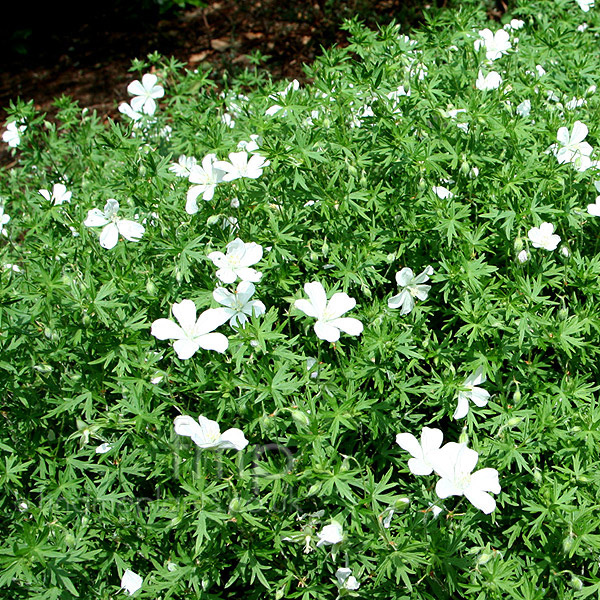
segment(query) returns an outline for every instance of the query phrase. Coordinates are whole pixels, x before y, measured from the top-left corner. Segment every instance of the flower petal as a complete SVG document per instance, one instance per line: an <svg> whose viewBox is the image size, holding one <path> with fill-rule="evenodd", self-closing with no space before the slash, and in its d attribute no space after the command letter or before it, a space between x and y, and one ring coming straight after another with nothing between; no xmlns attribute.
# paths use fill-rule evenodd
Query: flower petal
<svg viewBox="0 0 600 600"><path fill-rule="evenodd" d="M137 241L141 238L145 231L145 227L139 223L129 220L123 220L125 219L117 221L117 227L120 234L126 239L133 242Z"/></svg>
<svg viewBox="0 0 600 600"><path fill-rule="evenodd" d="M224 335L220 333L209 333L196 338L200 346L201 347L207 350L214 350L218 352L223 353L227 350L228 346L228 338Z"/></svg>
<svg viewBox="0 0 600 600"><path fill-rule="evenodd" d="M103 212L96 208L89 211L86 219L83 224L88 227L92 227L103 226L107 225L110 221L106 218ZM48 201L50 198L48 195ZM40 189L40 194L42 191Z"/></svg>
<svg viewBox="0 0 600 600"><path fill-rule="evenodd" d="M314 330L316 334L319 338L333 343L338 341L340 336L340 330L337 328L326 322L320 321L318 320L314 326Z"/></svg>
<svg viewBox="0 0 600 600"><path fill-rule="evenodd" d="M327 313L330 320L336 319L356 306L356 300L348 296L348 294L341 292L333 294L333 295L327 304Z"/></svg>
<svg viewBox="0 0 600 600"><path fill-rule="evenodd" d="M493 512L496 506L496 501L490 494L480 489L468 488L464 493L465 497L477 508L486 514Z"/></svg>
<svg viewBox="0 0 600 600"><path fill-rule="evenodd" d="M185 332L175 323L169 319L161 318L153 322L151 328L151 335L152 335L161 340L172 339L179 339L185 337Z"/></svg>
<svg viewBox="0 0 600 600"><path fill-rule="evenodd" d="M186 415L179 415L174 420L174 429L177 434L184 436L191 437L198 434L200 431L200 425L195 419L190 416Z"/></svg>
<svg viewBox="0 0 600 600"><path fill-rule="evenodd" d="M194 326L194 336L202 336L213 331L226 322L230 317L230 312L224 308L214 308L205 310L198 318Z"/></svg>
<svg viewBox="0 0 600 600"><path fill-rule="evenodd" d="M184 338L174 341L173 347L179 359L186 360L192 357L198 350L200 346L197 341L193 341L188 338Z"/></svg>
<svg viewBox="0 0 600 600"><path fill-rule="evenodd" d="M314 308L316 315L322 316L325 311L327 304L327 297L323 286L320 282L316 281L314 282L306 283L304 286L304 290Z"/></svg>
<svg viewBox="0 0 600 600"><path fill-rule="evenodd" d="M118 229L115 223L111 222L105 226L100 235L99 241L101 246L106 249L111 249L117 244L118 240Z"/></svg>
<svg viewBox="0 0 600 600"><path fill-rule="evenodd" d="M194 331L194 327L196 323L196 307L193 301L188 299L185 299L178 303L173 304L172 309L172 313L177 320L185 334L185 335L192 336Z"/></svg>
<svg viewBox="0 0 600 600"><path fill-rule="evenodd" d="M363 325L361 321L357 319L353 318L339 318L329 321L329 324L338 329L350 335L356 336L361 334L363 330Z"/></svg>
<svg viewBox="0 0 600 600"><path fill-rule="evenodd" d="M222 434L217 447L224 448L232 448L241 451L248 445L248 441L245 437L243 432L239 429L235 428L230 428Z"/></svg>

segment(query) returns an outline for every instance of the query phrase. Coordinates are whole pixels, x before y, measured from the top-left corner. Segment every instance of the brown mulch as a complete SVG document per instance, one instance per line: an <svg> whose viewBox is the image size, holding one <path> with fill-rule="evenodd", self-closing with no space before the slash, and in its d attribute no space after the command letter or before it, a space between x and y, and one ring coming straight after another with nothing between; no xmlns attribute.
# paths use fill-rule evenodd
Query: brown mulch
<svg viewBox="0 0 600 600"><path fill-rule="evenodd" d="M269 57L263 64L275 78L303 78L302 65L313 61L322 49L346 42L346 33L339 28L343 20L357 14L370 25L394 19L407 28L422 19L422 12L432 6L443 7L448 0L225 0L208 0L206 7L159 15L157 10L132 13L123 2L86 3L84 18L81 5L73 0L72 5L51 2L45 12L36 12L24 5L20 14L5 16L4 28L0 22L0 124L6 120L6 109L12 99L34 100L36 108L53 115L53 100L64 94L76 99L81 106L96 110L102 117L115 116L118 103L128 99L126 86L135 76L128 72L133 58L145 59L151 51L174 57L193 68L206 61L219 70L242 68L249 64L248 55L257 51Z"/></svg>

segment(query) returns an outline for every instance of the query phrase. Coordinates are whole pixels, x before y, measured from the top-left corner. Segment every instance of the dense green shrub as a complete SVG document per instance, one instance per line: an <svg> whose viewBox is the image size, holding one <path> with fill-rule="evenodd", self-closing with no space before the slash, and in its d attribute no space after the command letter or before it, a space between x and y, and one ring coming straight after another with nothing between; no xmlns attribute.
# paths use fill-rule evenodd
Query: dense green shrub
<svg viewBox="0 0 600 600"><path fill-rule="evenodd" d="M138 597L149 598L516 598L582 598L599 596L600 410L598 400L600 266L596 210L597 134L600 125L598 15L582 12L574 0L523 3L505 39L478 32L488 25L483 12L439 13L409 39L391 25L376 33L350 22L351 45L329 50L308 70L312 84L275 83L254 70L218 88L205 71L188 72L173 60L152 60L158 80L143 78L148 93L123 110L130 115L109 124L64 97L55 123L21 101L13 110L7 140L15 144L16 166L1 173L0 301L1 505L0 589L6 598L115 598L127 568L144 578ZM261 260L244 264L266 311L235 330L214 310L206 314L229 339L225 353L194 346L163 339L174 305L192 300L199 314L218 307L212 292L220 285L214 255L237 238L263 247ZM174 173L179 155L226 161L242 141L253 154L249 176L216 183L213 198L198 166L192 183ZM478 493L475 475L465 497L448 494L447 462L466 445L478 453L477 469L497 470L501 492L489 485L497 504ZM347 331L333 344L316 336L304 286L319 281L329 295L347 293L332 300L348 309L341 327ZM425 457L439 475L414 475L401 433L420 437L424 427L440 430L449 446ZM180 414L217 420L222 430L239 428L249 443L243 448L199 449L206 431L193 431L190 420L173 421ZM492 69L503 78L498 89L479 89ZM317 329L322 337L336 337L322 310ZM119 202L119 213L102 220L108 198ZM223 347L223 337L204 337L195 346ZM395 279L410 285L408 268L422 277L404 292ZM454 484L468 486L470 468Z"/></svg>

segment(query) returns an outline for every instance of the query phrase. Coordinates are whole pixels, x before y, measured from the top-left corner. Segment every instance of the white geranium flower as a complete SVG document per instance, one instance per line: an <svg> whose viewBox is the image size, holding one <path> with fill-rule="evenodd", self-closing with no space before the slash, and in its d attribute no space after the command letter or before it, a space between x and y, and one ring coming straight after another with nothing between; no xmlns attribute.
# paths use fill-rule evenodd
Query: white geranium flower
<svg viewBox="0 0 600 600"><path fill-rule="evenodd" d="M560 236L554 233L554 225L547 222L543 222L538 229L538 227L531 228L528 232L528 236L534 248L542 248L549 251L555 250L561 240Z"/></svg>
<svg viewBox="0 0 600 600"><path fill-rule="evenodd" d="M65 185L61 183L56 183L58 184L54 184L52 192L45 189L38 190L41 195L47 200L55 205L61 205L66 202L70 202L73 193L67 190Z"/></svg>
<svg viewBox="0 0 600 600"><path fill-rule="evenodd" d="M553 152L560 164L574 161L578 157L585 156L589 157L593 150L590 144L584 141L588 133L588 129L586 125L580 121L576 121L571 132L565 127L560 127L557 133L557 138L559 145L555 144L552 146Z"/></svg>
<svg viewBox="0 0 600 600"><path fill-rule="evenodd" d="M499 73L493 71L489 72L484 78L482 71L479 69L478 77L476 81L476 85L477 89L484 91L493 90L498 88L502 83L502 78Z"/></svg>
<svg viewBox="0 0 600 600"><path fill-rule="evenodd" d="M474 506L486 514L490 514L496 508L496 501L489 493L499 494L501 490L498 478L498 470L487 468L472 473L478 461L478 452L468 448L465 444L450 442L440 449L435 458L435 471L441 478L436 485L436 494L442 499L455 495L460 496L464 495Z"/></svg>
<svg viewBox="0 0 600 600"><path fill-rule="evenodd" d="M126 569L122 576L121 583L121 587L130 595L132 595L142 587L143 582L143 578L134 572L128 569Z"/></svg>
<svg viewBox="0 0 600 600"><path fill-rule="evenodd" d="M502 29L498 30L495 34L489 29L487 28L479 31L479 34L482 39L476 40L474 43L475 50L479 50L482 46L485 47L487 60L493 61L508 53L511 48L511 44L508 32Z"/></svg>
<svg viewBox="0 0 600 600"><path fill-rule="evenodd" d="M226 246L227 254L217 251L209 253L208 257L218 269L216 275L223 283L234 283L238 278L243 281L258 282L261 278L263 274L250 267L262 259L263 249L261 245L254 243L244 243L241 239L237 238Z"/></svg>
<svg viewBox="0 0 600 600"><path fill-rule="evenodd" d="M338 587L350 590L355 590L359 589L360 585L359 583L353 575L351 569L345 567L341 567L336 571L335 576L338 582Z"/></svg>
<svg viewBox="0 0 600 600"><path fill-rule="evenodd" d="M341 543L343 540L343 528L341 524L334 520L331 524L324 527L317 535L319 539L316 545L318 547L325 545L333 545Z"/></svg>
<svg viewBox="0 0 600 600"><path fill-rule="evenodd" d="M529 256L528 252L526 250L522 250L518 253L517 258L517 260L522 264L526 262L528 260Z"/></svg>
<svg viewBox="0 0 600 600"><path fill-rule="evenodd" d="M4 209L5 211L4 205L0 204L0 235L2 235L7 236L8 234L5 227L4 227L10 220L10 216L6 214L5 215Z"/></svg>
<svg viewBox="0 0 600 600"><path fill-rule="evenodd" d="M300 299L295 301L294 306L310 317L315 317L317 321L314 326L314 330L318 338L331 342L339 341L340 331L355 336L360 335L363 330L363 324L357 318L342 318L342 315L356 306L356 300L350 297L346 293L340 292L333 294L329 302L323 286L319 281L304 284L304 290L309 299Z"/></svg>
<svg viewBox="0 0 600 600"><path fill-rule="evenodd" d="M266 160L263 156L255 153L248 158L248 152L244 150L239 152L234 152L229 154L229 161L216 161L214 167L224 172L222 180L228 182L240 178L250 178L255 179L261 176L264 168L270 165L270 161Z"/></svg>
<svg viewBox="0 0 600 600"><path fill-rule="evenodd" d="M531 101L528 99L526 99L517 106L516 111L517 114L524 118L526 118L530 115L531 109Z"/></svg>
<svg viewBox="0 0 600 600"><path fill-rule="evenodd" d="M205 311L196 319L196 308L194 302L190 300L184 300L173 305L172 311L179 324L164 318L153 321L150 333L160 340L171 339L175 340L173 347L178 357L182 360L188 359L192 356L201 348L208 350L215 350L223 354L228 346L228 338L220 333L211 333L217 328L228 320L229 316L223 309L209 309Z"/></svg>
<svg viewBox="0 0 600 600"><path fill-rule="evenodd" d="M258 140L260 136L257 134L250 134L250 140L248 141L243 140L239 142L237 146L238 150L244 150L249 153L254 153L259 150Z"/></svg>
<svg viewBox="0 0 600 600"><path fill-rule="evenodd" d="M464 418L467 414L469 410L469 401L472 401L476 406L481 407L486 405L490 396L489 392L482 388L476 386L485 383L486 377L483 373L483 368L481 366L465 380L461 387L462 388L458 393L458 401L456 409L453 415L454 419Z"/></svg>
<svg viewBox="0 0 600 600"><path fill-rule="evenodd" d="M201 166L197 164L191 167L189 175L189 181L194 184L187 192L186 211L189 214L194 214L198 212L197 198L202 193L204 201L209 201L213 199L216 185L223 180L224 171L216 167L216 154L208 154L203 158Z"/></svg>
<svg viewBox="0 0 600 600"><path fill-rule="evenodd" d="M594 204L588 204L587 207L587 211L590 215L595 216L600 216L600 196L597 196Z"/></svg>
<svg viewBox="0 0 600 600"><path fill-rule="evenodd" d="M396 281L399 287L403 288L401 292L388 300L388 307L394 309L401 308L401 315L409 314L413 309L415 305L414 298L425 301L432 286L424 284L434 272L432 266L427 266L422 273L415 277L412 269L406 267L396 273Z"/></svg>
<svg viewBox="0 0 600 600"><path fill-rule="evenodd" d="M453 198L454 194L444 186L435 186L432 188L434 193L441 199Z"/></svg>
<svg viewBox="0 0 600 600"><path fill-rule="evenodd" d="M414 457L408 460L409 470L415 475L428 475L432 473L434 469L432 461L435 453L439 450L443 440L443 434L441 430L434 428L423 427L421 434L421 442L419 443L415 436L409 433L399 433L396 437L396 443Z"/></svg>
<svg viewBox="0 0 600 600"><path fill-rule="evenodd" d="M134 112L141 112L148 115L154 115L157 106L155 100L164 96L164 88L157 84L158 78L155 74L144 74L141 81L135 80L129 84L127 90L130 95L134 96L131 101L131 106Z"/></svg>
<svg viewBox="0 0 600 600"><path fill-rule="evenodd" d="M112 249L118 242L119 234L129 241L139 241L145 231L144 226L134 221L119 218L117 215L119 208L119 203L114 199L108 199L103 211L96 209L90 210L83 224L88 227L103 227L100 237L100 245L106 249Z"/></svg>
<svg viewBox="0 0 600 600"><path fill-rule="evenodd" d="M512 19L510 22L504 25L504 29L507 30L519 30L524 27L525 24L523 20L516 19Z"/></svg>
<svg viewBox="0 0 600 600"><path fill-rule="evenodd" d="M222 287L216 288L213 293L213 298L219 303L225 306L224 310L230 317L229 323L233 327L240 325L244 327L250 315L259 316L265 313L266 309L265 305L259 300L250 300L255 291L255 285L249 281L243 281L238 284L235 294Z"/></svg>
<svg viewBox="0 0 600 600"><path fill-rule="evenodd" d="M595 0L576 0L576 1L579 6L584 12L588 12L595 4Z"/></svg>
<svg viewBox="0 0 600 600"><path fill-rule="evenodd" d="M233 449L241 451L248 445L248 441L241 430L236 428L230 428L221 434L219 424L201 415L198 417L198 421L187 415L182 415L175 418L174 423L174 429L177 434L184 436L191 437L195 444L203 449L210 448Z"/></svg>
<svg viewBox="0 0 600 600"><path fill-rule="evenodd" d="M192 168L197 165L197 160L193 157L188 157L185 155L180 155L178 161L171 164L169 171L173 173L179 177L189 177Z"/></svg>
<svg viewBox="0 0 600 600"><path fill-rule="evenodd" d="M103 454L108 452L114 447L110 444L105 442L96 447L95 452L98 454Z"/></svg>
<svg viewBox="0 0 600 600"><path fill-rule="evenodd" d="M2 140L7 143L10 147L14 148L18 147L21 141L21 134L27 129L26 125L19 125L15 121L9 122L6 127L6 131L2 135Z"/></svg>

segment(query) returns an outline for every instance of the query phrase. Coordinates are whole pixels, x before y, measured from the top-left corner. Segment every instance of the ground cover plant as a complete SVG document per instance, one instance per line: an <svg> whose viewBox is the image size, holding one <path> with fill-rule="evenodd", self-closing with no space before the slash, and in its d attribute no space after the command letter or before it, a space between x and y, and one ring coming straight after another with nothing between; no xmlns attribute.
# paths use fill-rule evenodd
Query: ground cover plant
<svg viewBox="0 0 600 600"><path fill-rule="evenodd" d="M376 32L350 21L351 45L329 50L308 70L312 83L272 82L259 69L216 85L207 71L186 71L175 61L155 56L135 63L132 81L119 100L122 118L106 125L68 99L60 99L57 123L48 121L24 101L14 106L2 137L19 163L0 175L0 343L2 530L0 590L12 598L339 598L586 598L600 595L598 340L600 188L598 15L589 1L526 2L494 25L476 5L456 13L432 13L425 28L406 37L394 24Z"/></svg>

